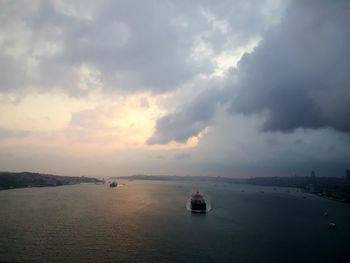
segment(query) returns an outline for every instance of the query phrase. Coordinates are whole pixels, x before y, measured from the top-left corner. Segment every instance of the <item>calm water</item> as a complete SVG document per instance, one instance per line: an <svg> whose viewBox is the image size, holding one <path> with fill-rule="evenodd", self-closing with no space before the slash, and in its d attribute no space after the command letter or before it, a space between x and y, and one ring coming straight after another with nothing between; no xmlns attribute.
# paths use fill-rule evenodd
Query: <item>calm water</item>
<svg viewBox="0 0 350 263"><path fill-rule="evenodd" d="M350 262L350 205L343 204L304 194L293 189L209 183L196 184L172 182L130 181L120 182L126 185L114 189L99 185L79 185L50 188L35 188L0 191L0 262L185 262ZM190 214L185 207L189 194L196 187L211 198L212 210L205 215ZM333 220L337 224L337 229L331 231L327 224ZM330 213L328 218L323 216L325 209Z"/></svg>

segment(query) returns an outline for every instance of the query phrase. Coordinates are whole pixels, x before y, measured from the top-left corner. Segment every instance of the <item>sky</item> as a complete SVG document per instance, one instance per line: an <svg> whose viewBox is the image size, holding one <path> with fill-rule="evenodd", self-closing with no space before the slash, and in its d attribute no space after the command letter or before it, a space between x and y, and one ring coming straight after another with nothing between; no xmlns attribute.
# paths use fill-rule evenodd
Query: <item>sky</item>
<svg viewBox="0 0 350 263"><path fill-rule="evenodd" d="M296 1L291 0L149 1L80 0L20 1L0 0L0 171L29 171L76 176L123 176L135 174L180 175L201 175L239 177L309 175L313 169L317 176L342 176L350 166L350 2L345 0Z"/></svg>

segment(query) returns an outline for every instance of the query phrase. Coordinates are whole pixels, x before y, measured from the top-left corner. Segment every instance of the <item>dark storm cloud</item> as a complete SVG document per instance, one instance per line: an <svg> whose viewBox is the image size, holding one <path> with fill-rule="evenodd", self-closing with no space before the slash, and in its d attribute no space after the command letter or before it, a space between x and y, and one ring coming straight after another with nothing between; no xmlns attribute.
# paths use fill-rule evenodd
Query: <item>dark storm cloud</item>
<svg viewBox="0 0 350 263"><path fill-rule="evenodd" d="M76 1L70 2L38 1L28 2L30 5L12 1L2 2L0 11L1 27L5 41L0 44L0 54L11 54L13 62L16 66L13 74L22 75L27 72L33 72L23 79L27 85L43 86L47 89L51 87L62 87L73 94L79 80L75 70L84 64L101 72L101 80L106 88L124 90L151 90L157 92L169 91L201 74L212 72L214 63L208 58L193 58L193 51L198 40L202 41L215 55L230 46L234 48L244 44L259 33L271 23L265 1L245 1L222 1L218 3L211 1L170 2L166 1ZM20 83L0 84L2 90L6 87L13 89L21 88ZM14 50L3 49L4 44L19 47ZM48 47L58 49L52 53L47 51ZM18 49L22 54L15 56Z"/></svg>
<svg viewBox="0 0 350 263"><path fill-rule="evenodd" d="M252 54L248 54L243 57L234 73L238 79L238 87L232 86L232 90L238 88L230 112L248 114L262 113L268 118L262 128L267 131L291 131L299 127L308 128L314 128L331 127L339 131L350 132L350 109L349 105L350 91L350 3L346 1L295 1L288 10L280 25L265 35L263 41Z"/></svg>
<svg viewBox="0 0 350 263"><path fill-rule="evenodd" d="M147 144L166 144L172 141L175 141L181 143L186 143L189 138L198 134L207 127L214 115L217 104L218 103L220 94L218 90L214 89L209 89L204 91L193 101L181 109L177 112L167 115L158 120L156 125L156 129L153 135L148 139Z"/></svg>
<svg viewBox="0 0 350 263"><path fill-rule="evenodd" d="M216 109L217 102L230 102L229 112L233 114L242 114L247 115L256 114L260 115L266 120L262 128L266 131L278 131L289 132L299 128L311 128L315 129L329 127L344 132L350 132L350 109L349 105L350 91L350 3L346 1L296 1L291 3L281 23L263 35L263 39L257 48L250 54L245 54L239 63L237 68L228 72L224 91L218 96L210 96L205 100L198 98L195 102L201 105L200 110L204 109L205 116L210 116L203 122L198 114L191 114L192 108L188 106L177 113L173 113L160 119L157 124L156 132L147 143L166 143L172 140L184 142L190 137L196 135L204 129Z"/></svg>

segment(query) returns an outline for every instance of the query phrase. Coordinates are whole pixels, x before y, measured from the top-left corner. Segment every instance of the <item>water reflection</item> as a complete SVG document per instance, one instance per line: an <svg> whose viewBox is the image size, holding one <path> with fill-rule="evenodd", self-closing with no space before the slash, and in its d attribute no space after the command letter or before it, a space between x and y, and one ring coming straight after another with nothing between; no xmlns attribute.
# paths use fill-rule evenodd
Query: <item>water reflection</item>
<svg viewBox="0 0 350 263"><path fill-rule="evenodd" d="M337 261L337 254L342 256L338 262L350 262L350 254L347 249L348 243L343 241L350 235L350 211L348 205L313 196L303 199L304 193L292 191L286 194L285 189L253 186L202 183L134 181L125 181L125 186L113 189L102 185L79 185L50 188L35 188L0 191L0 262L169 262L260 262L262 258L267 262L330 262ZM211 197L215 202L215 212L209 215L188 213L189 198L191 188L204 194L209 210L212 210ZM336 222L338 228L332 232L328 226L328 222ZM326 209L329 216L322 215ZM289 254L292 247L294 254Z"/></svg>

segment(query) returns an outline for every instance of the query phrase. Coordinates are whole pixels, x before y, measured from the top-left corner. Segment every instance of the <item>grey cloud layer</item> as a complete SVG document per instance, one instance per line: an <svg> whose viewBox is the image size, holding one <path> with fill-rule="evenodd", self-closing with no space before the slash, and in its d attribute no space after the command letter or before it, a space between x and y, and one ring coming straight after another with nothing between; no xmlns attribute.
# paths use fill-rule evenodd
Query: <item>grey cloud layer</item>
<svg viewBox="0 0 350 263"><path fill-rule="evenodd" d="M166 144L172 141L175 141L181 143L185 143L190 137L195 136L207 127L214 115L217 104L219 99L220 93L217 89L209 89L204 91L193 101L184 106L182 109L175 113L167 115L157 121L156 130L152 137L148 139L147 144Z"/></svg>
<svg viewBox="0 0 350 263"><path fill-rule="evenodd" d="M33 1L28 2L2 1L0 10L1 28L4 39L0 44L0 69L10 65L2 75L0 86L2 91L23 88L27 86L61 87L72 93L77 92L76 87L79 80L76 69L84 64L98 70L101 74L100 78L105 87L123 90L135 90L146 89L158 92L168 91L200 74L211 72L214 68L211 60L203 57L197 58L193 57L193 51L198 41L203 43L215 53L219 53L229 46L243 45L271 23L265 1L222 1L218 3L211 1L171 2L165 1Z"/></svg>
<svg viewBox="0 0 350 263"><path fill-rule="evenodd" d="M0 140L4 139L13 138L23 138L31 135L31 133L30 131L22 130L18 130L10 129L2 127L0 127Z"/></svg>
<svg viewBox="0 0 350 263"><path fill-rule="evenodd" d="M296 1L291 3L280 24L263 35L263 40L251 54L244 55L235 70L228 72L225 90L220 96L215 96L203 102L200 96L195 103L200 103L203 109L216 111L215 103L221 101L230 102L229 112L233 114L242 114L247 115L256 114L260 115L266 120L262 128L266 131L280 131L289 132L299 128L319 128L330 127L339 131L350 132L350 108L349 104L350 92L350 12L350 3L346 1ZM193 109L189 105L186 109L159 119L155 135L150 139L153 143L155 138L160 138L157 143L164 143L173 140L181 142L196 135L208 125L199 118L189 118ZM213 116L213 112L206 112L207 116ZM201 125L195 125L198 120Z"/></svg>
<svg viewBox="0 0 350 263"><path fill-rule="evenodd" d="M260 113L265 112L268 117L262 129L270 131L291 131L299 127L308 128L314 128L331 127L337 130L346 132L350 132L350 109L349 105L350 91L350 31L349 27L350 21L350 3L346 1L296 1L290 7L281 25L274 30L265 35L261 44L253 53L243 57L235 73L238 78L238 90L231 106L231 111L247 114Z"/></svg>

